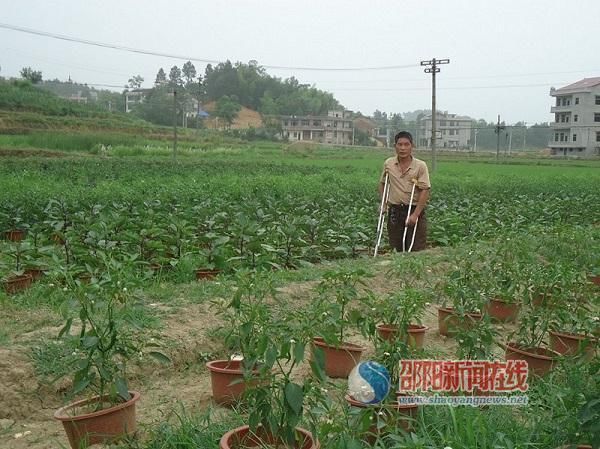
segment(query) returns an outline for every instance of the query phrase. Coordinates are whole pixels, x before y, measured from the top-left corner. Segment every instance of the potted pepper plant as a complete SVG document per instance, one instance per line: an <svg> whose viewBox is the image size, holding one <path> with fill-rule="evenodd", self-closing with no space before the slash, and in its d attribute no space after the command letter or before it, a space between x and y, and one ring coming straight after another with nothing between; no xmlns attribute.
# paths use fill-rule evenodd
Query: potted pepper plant
<svg viewBox="0 0 600 449"><path fill-rule="evenodd" d="M295 370L304 362L307 347L311 342L312 329L306 325L306 320L296 312L272 309L268 316L279 315L277 319L271 319L264 328L261 340L264 344L257 345L255 355L258 364L246 366L246 370L251 369L255 381L247 386L243 396L245 404L249 410L248 424L229 431L220 440L220 449L238 449L254 447L279 447L303 449L316 449L320 448L316 433L317 421L312 413L308 413L310 431L301 427L306 410L325 403L325 391L322 387L326 379L324 371L324 362L320 354L310 358L311 375L301 377L294 375Z"/></svg>
<svg viewBox="0 0 600 449"><path fill-rule="evenodd" d="M525 360L528 362L530 372L541 377L552 370L556 363L559 354L547 347L546 334L549 329L552 312L552 303L546 300L537 307L530 306L525 308L519 320L519 327L509 336L509 340L505 346L505 357L508 361L510 359ZM552 300L557 300L559 296L553 295Z"/></svg>
<svg viewBox="0 0 600 449"><path fill-rule="evenodd" d="M335 378L345 378L360 360L364 347L347 341L348 328L352 325L356 324L360 316L358 306L359 294L358 285L365 286L363 278L368 274L363 269L351 270L339 270L326 272L317 288L318 295L312 300L309 312L314 322L314 329L318 334L313 340L313 350L317 352L323 352L325 360L325 370L328 376Z"/></svg>
<svg viewBox="0 0 600 449"><path fill-rule="evenodd" d="M249 383L255 382L258 375L258 367L263 362L261 358L268 344L268 330L272 324L272 308L267 302L268 298L274 296L275 292L269 273L259 274L247 271L239 271L236 276L236 289L230 302L214 301L217 312L223 319L224 324L219 327L220 333L224 335L224 340L227 350L234 354L229 358L209 361L206 365L211 374L212 396L216 403L227 406L233 405L240 400Z"/></svg>
<svg viewBox="0 0 600 449"><path fill-rule="evenodd" d="M493 351L494 346L499 333L493 326L489 315L485 315L481 320L474 321L472 326L459 328L454 336L458 344L456 351L456 355L459 360L494 360L496 357ZM481 396L492 394L494 387L484 377L488 373L482 373L480 378L473 378L472 371L461 371L454 373L455 379L454 383L457 387L456 393L461 394L467 394Z"/></svg>
<svg viewBox="0 0 600 449"><path fill-rule="evenodd" d="M459 269L458 267L449 273L441 283L441 293L443 296L442 306L438 308L438 328L440 335L447 336L451 336L461 327L467 327L472 326L474 322L482 319L483 315L481 311L484 303L481 278L473 262L467 259L463 262L463 266Z"/></svg>
<svg viewBox="0 0 600 449"><path fill-rule="evenodd" d="M520 309L520 299L525 295L524 286L520 281L519 270L501 263L496 263L484 272L487 282L484 288L487 299L484 308L486 314L490 316L493 320L501 322L515 322Z"/></svg>
<svg viewBox="0 0 600 449"><path fill-rule="evenodd" d="M561 296L552 309L552 320L550 324L549 339L551 349L563 355L572 356L583 355L587 358L593 358L598 340L597 336L600 329L600 319L598 315L598 310L589 299L594 294L586 284L579 284L579 289L575 285Z"/></svg>
<svg viewBox="0 0 600 449"><path fill-rule="evenodd" d="M58 336L75 341L75 354L79 355L73 369L72 387L68 398L74 398L88 392L88 397L68 404L55 412L54 418L62 422L71 447L75 449L98 443L108 443L136 433L135 408L141 394L129 389L126 373L126 366L131 359L142 356L141 336L137 335L130 321L131 309L129 302L133 286L120 271L123 265L107 256L100 254L106 263L102 276L87 285L75 279L68 273L64 273L71 296L68 307L64 307L65 323ZM168 361L167 357L159 351L151 350L146 353L161 361ZM74 323L78 328L72 335Z"/></svg>
<svg viewBox="0 0 600 449"><path fill-rule="evenodd" d="M428 304L431 299L431 294L429 290L405 286L397 292L386 297L380 297L370 296L366 303L369 310L367 314L369 326L372 328L367 331L371 334L375 330L381 339L388 340L399 340L419 349L423 347L425 333L428 328L420 323Z"/></svg>
<svg viewBox="0 0 600 449"><path fill-rule="evenodd" d="M226 262L226 245L230 239L228 236L218 234L212 231L205 234L201 240L200 250L199 251L202 261L201 266L196 271L196 279L200 280L205 279L211 279L218 275L225 268Z"/></svg>
<svg viewBox="0 0 600 449"><path fill-rule="evenodd" d="M28 227L27 223L23 219L23 207L10 205L6 211L0 212L0 223L4 229L2 233L5 240L13 242L21 242L25 237L26 231Z"/></svg>
<svg viewBox="0 0 600 449"><path fill-rule="evenodd" d="M23 265L26 253L31 245L27 242L21 241L10 242L7 246L6 254L13 259L12 269L7 273L2 281L3 289L9 294L17 293L30 287L32 283L33 279L31 274L26 273Z"/></svg>

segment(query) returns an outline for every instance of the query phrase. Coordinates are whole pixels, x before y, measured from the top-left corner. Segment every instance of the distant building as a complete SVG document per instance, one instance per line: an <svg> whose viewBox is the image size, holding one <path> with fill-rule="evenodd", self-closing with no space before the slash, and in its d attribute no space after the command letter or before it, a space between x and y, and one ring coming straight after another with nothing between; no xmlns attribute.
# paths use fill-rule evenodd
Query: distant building
<svg viewBox="0 0 600 449"><path fill-rule="evenodd" d="M98 97L97 92L89 92L89 99L88 96L83 95L83 91L80 90L75 93L72 93L68 96L63 96L61 97L73 102L86 104L90 98L93 101L97 101Z"/></svg>
<svg viewBox="0 0 600 449"><path fill-rule="evenodd" d="M455 114L450 114L446 111L436 113L436 148L463 149L470 149L471 143L472 118ZM418 136L415 137L417 141L417 146L423 148L431 148L432 119L432 115L429 114L422 117L418 120L417 125Z"/></svg>
<svg viewBox="0 0 600 449"><path fill-rule="evenodd" d="M312 141L322 143L348 145L352 145L353 141L353 121L351 117L352 111L336 110L328 111L327 116L281 116L282 137L292 141L297 140Z"/></svg>
<svg viewBox="0 0 600 449"><path fill-rule="evenodd" d="M141 89L137 89L129 90L125 92L125 112L131 112L135 105L143 102L148 94L152 89Z"/></svg>
<svg viewBox="0 0 600 449"><path fill-rule="evenodd" d="M558 89L551 88L550 96L555 98L555 105L551 107L551 113L554 113L554 122L551 123L552 135L549 145L552 155L581 156L600 155L600 77L593 78L587 78Z"/></svg>

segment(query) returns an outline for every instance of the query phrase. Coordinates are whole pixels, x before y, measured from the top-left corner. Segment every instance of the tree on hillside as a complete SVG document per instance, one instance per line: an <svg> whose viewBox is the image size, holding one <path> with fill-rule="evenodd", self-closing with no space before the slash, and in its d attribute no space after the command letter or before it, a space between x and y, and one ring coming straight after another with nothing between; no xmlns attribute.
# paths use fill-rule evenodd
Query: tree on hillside
<svg viewBox="0 0 600 449"><path fill-rule="evenodd" d="M390 115L389 125L391 129L399 131L405 128L405 123L400 113L394 113Z"/></svg>
<svg viewBox="0 0 600 449"><path fill-rule="evenodd" d="M217 102L215 110L215 115L225 120L228 128L230 127L237 115L241 109L241 105L237 102L235 97L223 96Z"/></svg>
<svg viewBox="0 0 600 449"><path fill-rule="evenodd" d="M169 78L169 85L172 87L182 87L183 85L182 74L180 69L175 65L170 69Z"/></svg>
<svg viewBox="0 0 600 449"><path fill-rule="evenodd" d="M163 69L162 66L157 73L155 81L155 86L158 87L166 84L167 82L166 74Z"/></svg>
<svg viewBox="0 0 600 449"><path fill-rule="evenodd" d="M171 86L164 85L151 89L145 98L144 102L134 105L133 110L133 114L153 123L168 126L173 124L173 92Z"/></svg>
<svg viewBox="0 0 600 449"><path fill-rule="evenodd" d="M184 78L185 78L186 82L186 86L188 86L192 84L197 74L195 66L190 62L192 61L188 61L183 65L182 72Z"/></svg>
<svg viewBox="0 0 600 449"><path fill-rule="evenodd" d="M32 84L36 84L41 82L42 80L42 72L33 70L31 67L26 67L21 69L20 73L22 78L29 80Z"/></svg>
<svg viewBox="0 0 600 449"><path fill-rule="evenodd" d="M228 59L225 63L220 63L215 67L207 66L205 73L205 77L207 96L209 100L216 100L224 96L236 95L239 99L239 80L236 67L235 69Z"/></svg>
<svg viewBox="0 0 600 449"><path fill-rule="evenodd" d="M134 76L128 80L128 87L132 89L139 89L144 81L144 78L140 75L136 75Z"/></svg>

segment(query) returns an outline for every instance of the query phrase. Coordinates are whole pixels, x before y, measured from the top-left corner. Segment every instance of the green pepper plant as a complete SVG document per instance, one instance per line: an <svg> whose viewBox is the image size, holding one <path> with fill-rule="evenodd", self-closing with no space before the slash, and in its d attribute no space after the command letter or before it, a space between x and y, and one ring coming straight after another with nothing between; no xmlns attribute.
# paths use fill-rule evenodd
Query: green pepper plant
<svg viewBox="0 0 600 449"><path fill-rule="evenodd" d="M131 311L134 292L136 286L131 275L133 267L130 260L119 261L100 251L98 256L104 266L100 276L94 277L90 283L82 283L67 270L64 274L71 299L64 303L63 312L65 323L59 333L59 337L75 340L75 360L70 396L76 396L85 391L90 391L100 398L95 404L95 409L102 409L106 403L111 405L131 399L126 374L127 364L133 359L142 357L144 352L162 362L168 362L168 357L154 348L154 344L144 345L142 332L130 318L136 314Z"/></svg>
<svg viewBox="0 0 600 449"><path fill-rule="evenodd" d="M366 289L364 278L369 275L364 269L340 269L333 271L328 271L323 275L323 279L317 287L317 296L312 300L310 312L314 318L317 334L329 345L338 346L342 344L347 336L349 327L358 323L361 313L359 306L359 300L362 294L359 289L359 285Z"/></svg>

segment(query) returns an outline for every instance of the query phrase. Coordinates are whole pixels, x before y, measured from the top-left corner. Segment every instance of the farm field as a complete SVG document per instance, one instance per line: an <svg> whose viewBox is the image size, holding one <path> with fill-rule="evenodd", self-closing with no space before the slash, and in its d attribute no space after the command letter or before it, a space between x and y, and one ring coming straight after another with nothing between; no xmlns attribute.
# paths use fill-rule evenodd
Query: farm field
<svg viewBox="0 0 600 449"><path fill-rule="evenodd" d="M138 406L139 438L121 447L160 448L217 448L219 438L230 428L267 417L265 396L249 394L246 405L233 410L212 404L210 378L206 362L239 353L252 360L285 368L279 377L260 372L271 394L284 382L284 396L276 396L272 414L284 423L300 424L318 436L322 448L556 448L568 443L590 443L600 438L600 363L595 338L600 333L598 288L592 278L600 274L600 169L598 161L564 161L530 157L504 159L497 165L489 155L440 154L428 211L428 250L417 254L389 254L372 258L378 210L377 181L383 160L391 154L383 149L338 149L237 141L221 145L212 140L198 149L192 141L181 145L176 162L164 142L116 138L109 148L91 143L81 152L78 140L44 146L44 138L5 135L0 137L0 273L4 288L0 292L0 446L15 449L69 447L61 425L51 417L75 389L83 398L103 375L91 350L102 342L101 335L85 333L81 317L105 317L105 307L114 307L121 348L115 359L128 362L128 388L143 393ZM376 360L393 369L401 359L504 359L506 343L516 342L525 347L550 348L550 330L585 335L576 355L555 357L551 373L530 379L529 405L522 407L422 406L410 421L399 421L369 440L369 410L350 409L344 400L346 382L323 377L317 356L309 357L312 338L320 336L335 344L343 340L365 346L362 360ZM516 322L492 323L487 314L471 326L457 326L452 336L439 335L438 306L451 306L466 323L470 313L485 311L490 298L521 304ZM417 321L428 327L423 348L384 342L376 336L375 325L396 319L397 326ZM7 293L6 281L27 271L44 274L22 292ZM197 280L200 269L220 270L215 279ZM22 241L8 231L25 230ZM429 162L428 153L415 153Z"/></svg>

